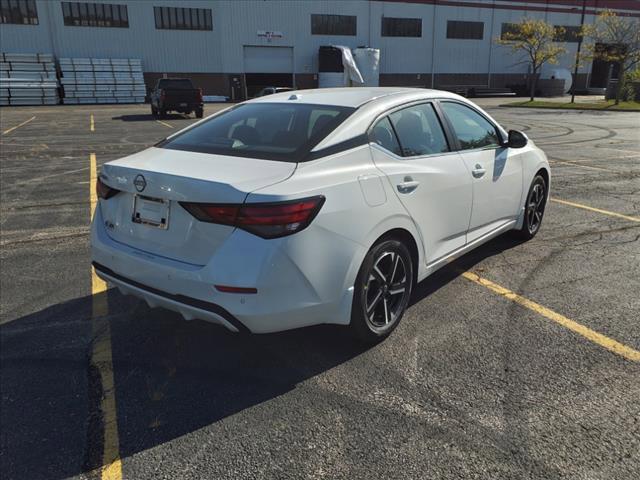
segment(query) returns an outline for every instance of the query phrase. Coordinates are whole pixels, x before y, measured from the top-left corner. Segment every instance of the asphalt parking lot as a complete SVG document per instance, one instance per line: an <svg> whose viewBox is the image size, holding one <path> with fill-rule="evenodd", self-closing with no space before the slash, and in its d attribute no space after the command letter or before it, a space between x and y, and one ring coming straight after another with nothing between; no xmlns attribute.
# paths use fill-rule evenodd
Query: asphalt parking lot
<svg viewBox="0 0 640 480"><path fill-rule="evenodd" d="M200 321L189 321L112 290L102 291L92 278L88 240L93 166L141 150L196 120L176 115L156 122L146 106L16 107L0 109L0 225L1 229L0 318L0 477L4 479L120 478L135 479L179 478L510 479L640 479L640 167L640 114L499 108L487 100L488 111L506 127L524 130L548 155L552 164L552 196L540 234L524 245L504 235L455 262L420 284L404 321L387 341L368 350L351 340L342 327L323 326L264 336L239 336ZM219 107L208 105L205 116Z"/></svg>

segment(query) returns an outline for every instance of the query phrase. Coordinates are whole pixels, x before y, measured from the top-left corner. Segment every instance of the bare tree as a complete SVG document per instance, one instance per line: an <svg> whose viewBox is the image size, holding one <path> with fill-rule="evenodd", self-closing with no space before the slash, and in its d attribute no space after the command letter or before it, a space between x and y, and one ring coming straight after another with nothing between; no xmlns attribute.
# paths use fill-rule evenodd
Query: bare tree
<svg viewBox="0 0 640 480"><path fill-rule="evenodd" d="M530 68L530 101L534 100L537 77L542 67L546 63L557 64L560 56L567 51L564 47L555 42L555 38L562 35L565 30L561 27L556 27L542 20L524 18L521 22L513 24L507 31L503 32L501 37L496 39L496 43L510 48L513 52L522 54L523 59L520 63L527 63Z"/></svg>
<svg viewBox="0 0 640 480"><path fill-rule="evenodd" d="M626 74L640 63L640 21L636 18L619 16L608 9L600 13L593 24L583 26L582 33L589 41L585 46L587 53L586 58L597 59L618 65L619 77L615 101L618 106L624 87Z"/></svg>

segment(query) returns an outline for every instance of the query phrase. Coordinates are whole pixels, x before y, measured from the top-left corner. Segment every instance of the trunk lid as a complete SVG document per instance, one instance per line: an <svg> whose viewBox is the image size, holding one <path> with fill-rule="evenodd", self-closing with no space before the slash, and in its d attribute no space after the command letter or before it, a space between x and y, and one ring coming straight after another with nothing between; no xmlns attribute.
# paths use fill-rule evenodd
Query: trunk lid
<svg viewBox="0 0 640 480"><path fill-rule="evenodd" d="M232 232L235 227L200 222L183 208L178 202L227 203L238 204L243 203L247 195L254 190L286 180L296 169L295 163L172 150L153 147L142 152L106 164L102 167L100 178L106 185L121 191L116 196L99 202L107 233L112 239L148 253L195 265L204 265ZM156 225L163 217L165 224Z"/></svg>

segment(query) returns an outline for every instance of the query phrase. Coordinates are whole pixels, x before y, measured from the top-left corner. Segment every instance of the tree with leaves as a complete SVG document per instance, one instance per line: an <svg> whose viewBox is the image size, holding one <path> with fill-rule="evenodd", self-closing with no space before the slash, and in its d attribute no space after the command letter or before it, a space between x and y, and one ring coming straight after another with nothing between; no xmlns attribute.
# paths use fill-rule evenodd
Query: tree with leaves
<svg viewBox="0 0 640 480"><path fill-rule="evenodd" d="M615 101L615 105L618 105L625 85L626 74L633 71L636 66L640 65L640 21L636 18L619 16L608 9L600 13L593 24L583 26L582 35L590 41L585 45L587 53L584 59L596 59L618 65L619 78Z"/></svg>
<svg viewBox="0 0 640 480"><path fill-rule="evenodd" d="M510 48L513 52L521 54L522 60L515 64L524 63L530 66L530 101L534 100L537 78L543 65L547 63L557 64L560 56L566 52L565 48L554 40L565 32L562 27L556 27L542 20L525 18L521 22L513 24L504 32L500 38L496 39L496 43Z"/></svg>

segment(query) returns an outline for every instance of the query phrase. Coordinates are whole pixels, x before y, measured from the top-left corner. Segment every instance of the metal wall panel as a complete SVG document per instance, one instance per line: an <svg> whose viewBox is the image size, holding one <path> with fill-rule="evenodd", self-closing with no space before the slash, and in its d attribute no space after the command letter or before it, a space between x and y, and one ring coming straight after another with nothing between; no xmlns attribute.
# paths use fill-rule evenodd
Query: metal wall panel
<svg viewBox="0 0 640 480"><path fill-rule="evenodd" d="M244 45L293 48L293 72L302 74L317 73L318 49L321 45L369 46L381 49L381 74L416 74L433 72L445 74L525 73L527 68L507 49L494 43L503 22L516 22L526 15L533 18L545 18L556 25L575 25L579 23L580 14L442 5L358 0L272 1L250 0L92 0L96 2L127 4L130 28L64 27L60 0L36 0L39 17L38 26L3 24L0 30L0 43L2 51L31 53L40 52L54 53L56 57L141 58L145 72L240 73L244 71ZM213 31L159 30L155 28L154 6L174 6L213 9ZM311 35L311 13L357 15L357 36ZM422 38L380 37L381 21L383 17L422 18ZM484 25L484 40L446 39L446 20L483 21ZM570 52L562 58L561 67L571 68L576 44L565 44ZM504 1L486 0L485 4L506 5ZM588 14L585 21L592 22L594 17ZM581 73L590 70L588 65L581 68ZM275 32L266 37L264 32ZM531 4L539 9L540 3ZM529 5L518 2L519 7Z"/></svg>

